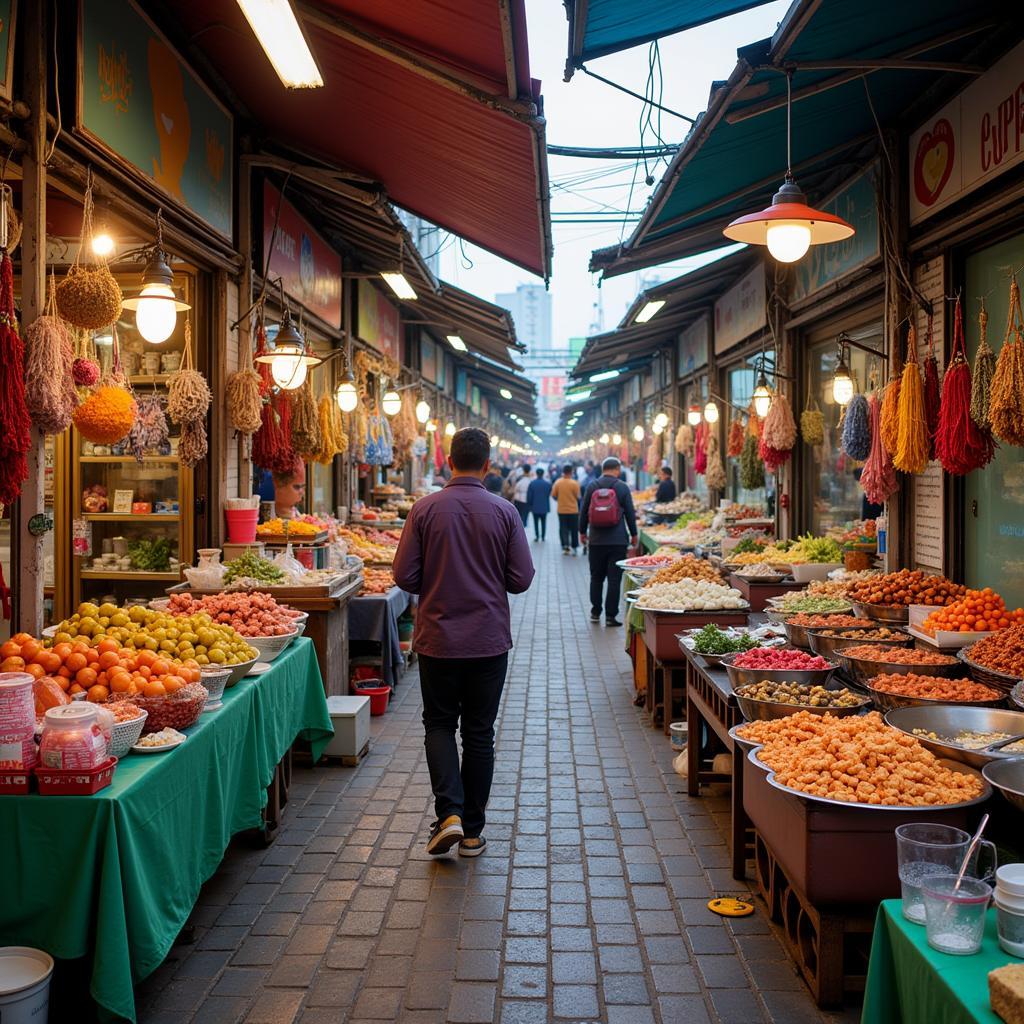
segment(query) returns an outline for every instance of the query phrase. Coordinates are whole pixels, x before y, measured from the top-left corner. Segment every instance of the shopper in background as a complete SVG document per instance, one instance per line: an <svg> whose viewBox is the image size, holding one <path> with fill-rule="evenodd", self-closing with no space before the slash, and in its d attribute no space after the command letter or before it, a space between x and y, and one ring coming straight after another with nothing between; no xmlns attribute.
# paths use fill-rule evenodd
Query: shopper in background
<svg viewBox="0 0 1024 1024"><path fill-rule="evenodd" d="M478 856L487 844L482 834L494 768L494 728L512 643L507 593L525 593L535 573L522 523L507 502L483 488L490 453L489 434L477 428L464 428L453 435L449 460L453 475L443 490L418 500L406 520L393 564L394 577L400 588L419 596L413 648L419 656L426 752L437 818L431 828L426 851L433 856L447 852L458 843L461 856ZM455 737L456 728L462 732L462 765Z"/></svg>
<svg viewBox="0 0 1024 1024"><path fill-rule="evenodd" d="M660 471L660 480L655 497L655 502L671 502L676 498L677 494L676 484L672 478L672 470L667 467L662 467Z"/></svg>
<svg viewBox="0 0 1024 1024"><path fill-rule="evenodd" d="M535 536L535 541L542 541L546 539L546 519L550 509L552 486L545 476L545 469L539 465L536 470L536 477L529 484L527 494L527 501L533 517Z"/></svg>
<svg viewBox="0 0 1024 1024"><path fill-rule="evenodd" d="M625 559L628 545L636 546L637 540L637 525L631 493L628 486L620 479L621 463L617 458L609 457L602 463L602 475L587 487L583 500L580 519L580 536L584 543L589 543L591 622L599 622L603 595L606 626L621 626L617 616L619 606L622 570L616 563Z"/></svg>
<svg viewBox="0 0 1024 1024"><path fill-rule="evenodd" d="M504 483L501 473L495 465L491 464L488 469L483 481L485 489L491 493L501 495Z"/></svg>
<svg viewBox="0 0 1024 1024"><path fill-rule="evenodd" d="M515 506L519 513L524 527L528 524L529 510L529 489L532 482L529 465L523 464L522 472L514 483L513 492L513 499Z"/></svg>
<svg viewBox="0 0 1024 1024"><path fill-rule="evenodd" d="M306 482L306 475L305 464L301 458L297 458L291 470L283 474L273 473L275 516L282 519L290 519L296 517L302 513L297 506L302 502L305 496Z"/></svg>
<svg viewBox="0 0 1024 1024"><path fill-rule="evenodd" d="M573 466L567 463L563 468L561 477L554 483L551 493L555 499L559 523L559 536L564 555L577 554L579 539L579 504L581 492L579 483L573 478Z"/></svg>

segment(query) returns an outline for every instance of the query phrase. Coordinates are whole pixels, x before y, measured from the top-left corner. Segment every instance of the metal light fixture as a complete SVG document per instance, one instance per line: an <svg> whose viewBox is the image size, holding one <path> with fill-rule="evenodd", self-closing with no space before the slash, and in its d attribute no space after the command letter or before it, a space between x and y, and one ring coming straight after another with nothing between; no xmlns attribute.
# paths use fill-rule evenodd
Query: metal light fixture
<svg viewBox="0 0 1024 1024"><path fill-rule="evenodd" d="M635 316L634 322L639 323L645 323L650 321L661 309L666 304L666 300L652 300L647 302Z"/></svg>
<svg viewBox="0 0 1024 1024"><path fill-rule="evenodd" d="M604 433L599 437L599 442L603 445L609 444L610 438L608 433Z"/></svg>
<svg viewBox="0 0 1024 1024"><path fill-rule="evenodd" d="M663 411L656 414L653 421L654 425L660 426L663 430L667 426L669 419L668 415Z"/></svg>
<svg viewBox="0 0 1024 1024"><path fill-rule="evenodd" d="M840 241L853 235L856 231L848 222L833 214L815 209L807 204L805 195L796 183L792 171L791 146L792 72L787 75L787 169L783 184L773 198L771 205L764 210L735 219L724 229L723 234L733 241L766 246L773 257L780 262L789 263L799 260L807 251L809 246Z"/></svg>
<svg viewBox="0 0 1024 1024"><path fill-rule="evenodd" d="M383 411L387 416L392 417L396 415L401 409L401 396L395 390L389 390L382 396L381 405Z"/></svg>
<svg viewBox="0 0 1024 1024"><path fill-rule="evenodd" d="M415 413L417 421L421 424L426 424L430 417L431 409L430 405L425 399L421 398L416 406Z"/></svg>
<svg viewBox="0 0 1024 1024"><path fill-rule="evenodd" d="M123 307L135 311L137 328L143 339L153 344L158 344L167 340L175 330L178 312L189 310L190 305L177 299L172 288L173 274L170 265L170 254L163 248L162 229L162 210L158 209L156 219L156 239L153 245L137 251L136 255L144 257L147 261L142 277L142 287L138 296L124 300Z"/></svg>
<svg viewBox="0 0 1024 1024"><path fill-rule="evenodd" d="M269 364L275 384L282 390L294 390L302 386L305 381L309 367L317 365L323 361L319 357L308 354L303 337L292 322L290 310L285 307L279 327L274 339L274 349L256 358L257 362Z"/></svg>
<svg viewBox="0 0 1024 1024"><path fill-rule="evenodd" d="M446 336L447 339L453 349L460 352L467 352L467 345L460 335L456 334L451 334Z"/></svg>
<svg viewBox="0 0 1024 1024"><path fill-rule="evenodd" d="M323 87L324 81L289 0L238 0L239 6L280 80L286 88L293 89Z"/></svg>
<svg viewBox="0 0 1024 1024"><path fill-rule="evenodd" d="M716 423L719 419L719 410L717 405L710 397L705 405L703 414L706 422L711 423Z"/></svg>
<svg viewBox="0 0 1024 1024"><path fill-rule="evenodd" d="M637 424L633 430L633 437L635 441L640 442L644 440L645 434L644 426Z"/></svg>
<svg viewBox="0 0 1024 1024"><path fill-rule="evenodd" d="M621 445L622 441L621 434L617 433L612 435L612 441L613 445Z"/></svg>
<svg viewBox="0 0 1024 1024"><path fill-rule="evenodd" d="M694 426L699 424L701 420L701 412L699 406L694 404L689 407L687 414L687 421L689 425Z"/></svg>
<svg viewBox="0 0 1024 1024"><path fill-rule="evenodd" d="M845 406L852 398L854 394L854 385L849 367L846 360L845 345L840 341L839 350L839 361L834 373L832 383L832 392L835 402L841 406Z"/></svg>
<svg viewBox="0 0 1024 1024"><path fill-rule="evenodd" d="M499 393L502 398L508 400L512 400L512 393L509 389L505 388L500 388Z"/></svg>
<svg viewBox="0 0 1024 1024"><path fill-rule="evenodd" d="M773 395L762 366L757 383L753 392L752 398L756 415L763 420L766 417L771 405Z"/></svg>
<svg viewBox="0 0 1024 1024"><path fill-rule="evenodd" d="M449 437L453 436L456 432L456 427L453 421L447 421L444 431L445 435Z"/></svg>

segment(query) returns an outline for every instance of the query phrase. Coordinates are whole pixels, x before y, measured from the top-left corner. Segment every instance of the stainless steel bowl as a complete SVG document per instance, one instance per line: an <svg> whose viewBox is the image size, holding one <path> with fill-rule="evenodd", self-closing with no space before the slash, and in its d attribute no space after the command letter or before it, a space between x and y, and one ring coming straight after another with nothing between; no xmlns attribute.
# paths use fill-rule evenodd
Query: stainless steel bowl
<svg viewBox="0 0 1024 1024"><path fill-rule="evenodd" d="M982 768L983 777L1009 801L1019 811L1024 812L1024 757L1015 757L991 762Z"/></svg>
<svg viewBox="0 0 1024 1024"><path fill-rule="evenodd" d="M857 615L888 623L905 624L909 622L909 607L904 606L879 605L854 602L853 606Z"/></svg>
<svg viewBox="0 0 1024 1024"><path fill-rule="evenodd" d="M743 696L735 692L736 699L742 713L748 721L759 720L772 720L786 717L804 711L820 716L827 714L837 717L848 717L860 714L864 710L870 709L871 699L864 696L858 705L850 707L819 707L758 700ZM829 690L841 690L847 688L833 676L824 686Z"/></svg>
<svg viewBox="0 0 1024 1024"><path fill-rule="evenodd" d="M742 752L741 756L746 756L751 751L762 744L746 739L739 735L739 731L744 728L747 723L742 723L729 728L728 733L732 740Z"/></svg>
<svg viewBox="0 0 1024 1024"><path fill-rule="evenodd" d="M869 642L892 647L911 647L914 643L914 638L908 634L901 634L902 639L865 641L852 637L846 638L822 635L821 629L834 627L822 627L820 628L806 628L810 649L816 654L830 658L838 651L850 646L854 646L864 642ZM879 627L841 627L845 631L865 631L869 629Z"/></svg>
<svg viewBox="0 0 1024 1024"><path fill-rule="evenodd" d="M977 768L996 761L1024 760L1018 752L1003 754L997 751L984 752L965 748L947 740L929 738L926 733L933 733L937 736L952 737L962 731L1009 733L1013 735L1024 733L1024 713L993 708L944 704L940 705L907 707L890 710L884 715L887 723L905 733L913 736L924 746L938 756L957 760ZM915 733L919 728L924 734Z"/></svg>
<svg viewBox="0 0 1024 1024"><path fill-rule="evenodd" d="M872 677L883 674L913 674L937 676L952 678L964 676L963 666L956 662L950 665L908 664L870 660L849 656L844 650L835 652L834 657L847 676L866 687Z"/></svg>
<svg viewBox="0 0 1024 1024"><path fill-rule="evenodd" d="M892 693L879 690L869 684L864 684L864 688L871 696L876 706L881 710L885 711L902 708L919 707L966 707L999 708L1005 707L1005 700L1001 697L992 701L954 701L910 696Z"/></svg>
<svg viewBox="0 0 1024 1024"><path fill-rule="evenodd" d="M783 612L773 608L765 608L765 614L768 620L773 623L778 624L784 623L788 613Z"/></svg>
<svg viewBox="0 0 1024 1024"><path fill-rule="evenodd" d="M741 570L734 570L732 574L744 581L750 583L776 584L786 579L789 574L777 572L772 574L749 574L745 573Z"/></svg>
<svg viewBox="0 0 1024 1024"><path fill-rule="evenodd" d="M737 655L731 654L722 659L722 665L726 670L734 690L741 685L768 680L778 682L793 682L811 685L817 684L824 685L837 667L833 664L825 670L776 670L739 668L731 663Z"/></svg>
<svg viewBox="0 0 1024 1024"><path fill-rule="evenodd" d="M808 628L804 626L798 625L783 619L783 625L787 638L792 645L809 650L810 645L808 634Z"/></svg>
<svg viewBox="0 0 1024 1024"><path fill-rule="evenodd" d="M1009 695L1011 706L1019 710L1024 711L1024 682L1018 682L1012 689Z"/></svg>

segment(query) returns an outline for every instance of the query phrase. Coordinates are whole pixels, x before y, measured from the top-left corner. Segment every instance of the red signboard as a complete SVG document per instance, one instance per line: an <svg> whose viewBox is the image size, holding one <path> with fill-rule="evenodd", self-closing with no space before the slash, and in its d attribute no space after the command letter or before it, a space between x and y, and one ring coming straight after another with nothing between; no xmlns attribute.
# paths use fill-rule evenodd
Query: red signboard
<svg viewBox="0 0 1024 1024"><path fill-rule="evenodd" d="M276 217L277 229L266 272L270 279L282 278L284 293L335 329L341 327L341 297L342 291L341 258L275 187L265 180L263 200L264 235L263 240L264 263L269 250Z"/></svg>

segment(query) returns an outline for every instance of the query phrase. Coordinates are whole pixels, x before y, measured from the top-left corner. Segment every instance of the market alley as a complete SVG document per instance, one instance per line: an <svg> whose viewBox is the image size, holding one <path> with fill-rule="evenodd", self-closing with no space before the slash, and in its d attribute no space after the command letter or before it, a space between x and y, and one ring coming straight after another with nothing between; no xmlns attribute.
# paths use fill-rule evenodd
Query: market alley
<svg viewBox="0 0 1024 1024"><path fill-rule="evenodd" d="M372 752L357 769L331 767L296 771L283 830L268 850L236 841L194 907L191 945L181 941L137 993L142 1024L376 1021L539 1023L564 1019L615 1024L846 1021L858 1016L820 1014L759 909L753 917L726 922L705 908L711 895L736 893L724 846L725 797L688 798L672 768L668 739L645 724L635 708L622 631L588 623L586 560L565 557L551 541L531 544L539 571L530 592L512 601L515 644L499 722L497 768L488 817L486 855L474 861L452 857L430 860L423 847L432 814L415 669L406 674L388 715L375 720Z"/></svg>

